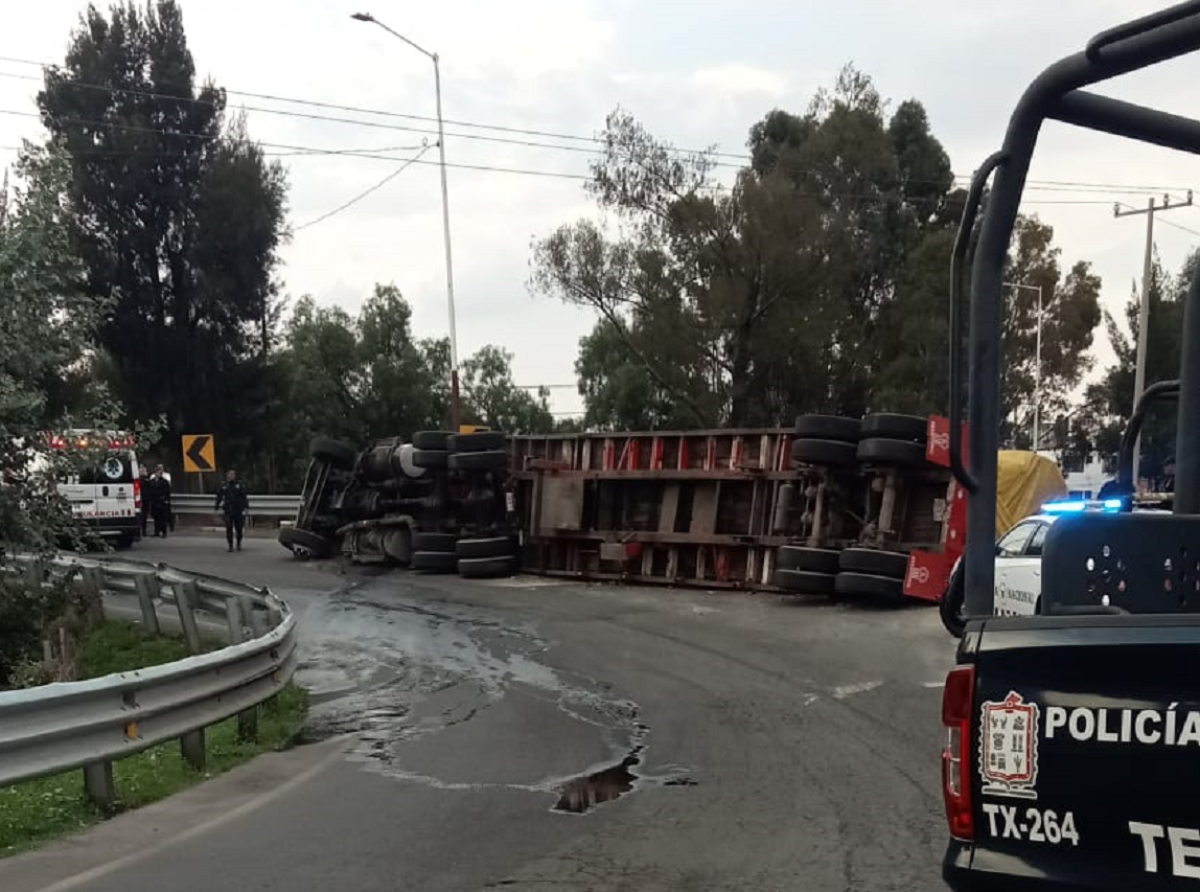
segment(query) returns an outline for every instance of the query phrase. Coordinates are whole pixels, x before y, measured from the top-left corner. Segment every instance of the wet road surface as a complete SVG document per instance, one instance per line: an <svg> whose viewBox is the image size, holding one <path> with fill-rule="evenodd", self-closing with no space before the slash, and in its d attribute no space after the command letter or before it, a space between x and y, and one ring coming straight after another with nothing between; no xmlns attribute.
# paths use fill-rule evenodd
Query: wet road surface
<svg viewBox="0 0 1200 892"><path fill-rule="evenodd" d="M338 892L382 890L906 890L942 889L938 866L945 835L939 788L939 684L954 657L933 609L876 609L739 594L574 584L528 578L488 581L352 570L295 562L271 540L247 540L245 552L228 556L216 539L182 538L139 545L142 556L270 586L291 603L300 620L303 663L298 678L315 692L304 747L253 763L186 793L30 855L0 861L0 890L124 892L152 876L159 892L277 889Z"/></svg>

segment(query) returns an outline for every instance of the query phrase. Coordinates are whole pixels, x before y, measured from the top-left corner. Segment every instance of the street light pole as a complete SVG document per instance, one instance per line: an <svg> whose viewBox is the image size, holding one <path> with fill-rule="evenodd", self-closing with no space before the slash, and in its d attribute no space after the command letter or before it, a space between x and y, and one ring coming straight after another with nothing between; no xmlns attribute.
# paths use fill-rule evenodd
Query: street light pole
<svg viewBox="0 0 1200 892"><path fill-rule="evenodd" d="M1033 428L1033 450L1035 454L1040 450L1040 410L1041 388L1041 357L1043 310L1043 291L1041 286L1036 286L1037 294L1037 314L1035 360L1035 390Z"/></svg>
<svg viewBox="0 0 1200 892"><path fill-rule="evenodd" d="M442 108L439 55L431 52L373 17L370 13L355 13L350 16L356 20L375 24L427 57L432 61L434 70L442 207L447 299L449 318L449 331L451 374L451 430L458 432L461 422L458 358L451 241L448 202L447 170L445 152L444 124Z"/></svg>

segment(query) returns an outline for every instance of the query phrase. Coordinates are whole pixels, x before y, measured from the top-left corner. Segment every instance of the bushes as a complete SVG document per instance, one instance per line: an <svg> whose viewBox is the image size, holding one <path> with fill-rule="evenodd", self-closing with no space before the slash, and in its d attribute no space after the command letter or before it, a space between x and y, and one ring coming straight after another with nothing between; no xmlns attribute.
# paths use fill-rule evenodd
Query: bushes
<svg viewBox="0 0 1200 892"><path fill-rule="evenodd" d="M71 680L77 677L76 659L79 641L83 633L103 618L102 606L96 597L77 590L67 581L36 587L30 586L25 579L0 579L0 689L31 686L57 681Z"/></svg>

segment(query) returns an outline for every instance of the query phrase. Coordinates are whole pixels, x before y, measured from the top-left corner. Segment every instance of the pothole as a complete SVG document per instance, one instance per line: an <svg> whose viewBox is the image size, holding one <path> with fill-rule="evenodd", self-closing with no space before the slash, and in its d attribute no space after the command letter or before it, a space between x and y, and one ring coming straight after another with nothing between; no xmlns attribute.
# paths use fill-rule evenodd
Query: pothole
<svg viewBox="0 0 1200 892"><path fill-rule="evenodd" d="M638 745L619 764L570 781L560 789L560 798L554 807L555 811L577 814L584 814L602 803L614 800L633 790L638 776L631 770L640 764L643 746Z"/></svg>

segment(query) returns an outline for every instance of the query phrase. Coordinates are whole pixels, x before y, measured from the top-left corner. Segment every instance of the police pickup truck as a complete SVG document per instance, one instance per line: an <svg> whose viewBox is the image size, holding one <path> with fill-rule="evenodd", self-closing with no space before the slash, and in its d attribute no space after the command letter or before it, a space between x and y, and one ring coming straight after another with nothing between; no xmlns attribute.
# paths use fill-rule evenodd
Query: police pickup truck
<svg viewBox="0 0 1200 892"><path fill-rule="evenodd" d="M1041 586L1036 615L994 617L997 456L1002 418L1000 395L1007 256L1029 168L1043 125L1055 121L1200 155L1200 121L1127 102L1089 89L1113 78L1200 50L1200 0L1190 0L1110 29L1093 37L1083 50L1049 66L1025 91L1010 118L1002 147L978 166L972 179L952 255L950 291L950 466L969 503L963 571L965 629L943 691L941 764L948 837L941 875L954 890L1037 892L1041 890L1200 890L1200 266L1194 271L1185 303L1179 381L1169 383L1177 397L1174 499L1171 512L1089 511L1061 514L1046 530L1040 562ZM1121 489L1128 494L1134 465L1128 458L1150 395L1166 381L1141 393L1122 443ZM973 247L969 288L965 287L967 256Z"/></svg>

